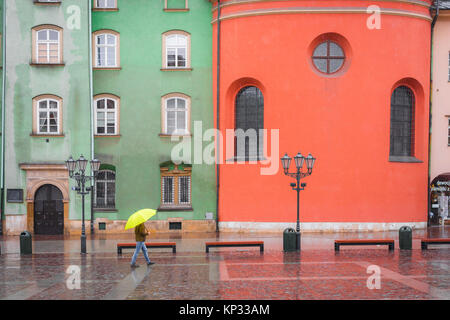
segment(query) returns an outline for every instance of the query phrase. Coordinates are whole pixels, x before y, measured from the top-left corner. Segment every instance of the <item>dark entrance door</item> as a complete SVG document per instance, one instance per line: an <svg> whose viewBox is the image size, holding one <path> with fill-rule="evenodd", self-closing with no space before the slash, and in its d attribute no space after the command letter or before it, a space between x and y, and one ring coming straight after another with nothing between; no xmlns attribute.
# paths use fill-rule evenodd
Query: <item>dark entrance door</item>
<svg viewBox="0 0 450 320"><path fill-rule="evenodd" d="M64 219L63 196L60 190L52 185L48 184L41 187L36 191L34 205L34 234L56 235L63 234L64 224Z"/></svg>

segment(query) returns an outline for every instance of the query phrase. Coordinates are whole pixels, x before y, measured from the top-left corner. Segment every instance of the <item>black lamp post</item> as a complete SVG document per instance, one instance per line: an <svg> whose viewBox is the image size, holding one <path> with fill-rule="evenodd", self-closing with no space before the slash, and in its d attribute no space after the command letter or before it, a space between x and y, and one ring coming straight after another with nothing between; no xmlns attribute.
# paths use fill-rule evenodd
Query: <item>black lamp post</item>
<svg viewBox="0 0 450 320"><path fill-rule="evenodd" d="M89 194L94 185L99 169L100 165L100 161L96 159L91 160L90 164L91 168L92 176L85 175L85 171L88 163L88 160L81 155L79 159L75 161L72 156L66 161L66 165L68 169L70 177L76 180L78 186L73 188L77 193L82 195L82 220L81 243L81 253L86 254L86 246L85 223L85 195ZM91 181L91 186L86 187L86 183Z"/></svg>
<svg viewBox="0 0 450 320"><path fill-rule="evenodd" d="M300 231L299 208L299 199L300 191L305 189L306 183L300 183L301 179L311 174L316 159L310 154L306 157L302 156L299 152L294 158L296 168L296 172L290 173L289 170L290 164L292 159L286 153L281 159L283 169L285 175L289 176L296 179L296 183L291 183L290 185L293 190L297 191L297 215L296 238L296 245L297 251L300 251ZM306 161L307 172L302 172L303 166Z"/></svg>

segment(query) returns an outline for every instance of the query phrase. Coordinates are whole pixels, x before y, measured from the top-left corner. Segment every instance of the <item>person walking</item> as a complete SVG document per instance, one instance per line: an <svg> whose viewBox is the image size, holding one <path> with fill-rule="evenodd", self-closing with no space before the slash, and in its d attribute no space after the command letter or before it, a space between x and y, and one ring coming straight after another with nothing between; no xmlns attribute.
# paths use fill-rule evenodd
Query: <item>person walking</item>
<svg viewBox="0 0 450 320"><path fill-rule="evenodd" d="M152 265L155 263L150 261L145 243L146 237L148 234L148 232L143 222L135 227L136 248L132 258L131 264L131 268L135 268L140 266L136 264L136 260L140 250L142 250L148 266Z"/></svg>

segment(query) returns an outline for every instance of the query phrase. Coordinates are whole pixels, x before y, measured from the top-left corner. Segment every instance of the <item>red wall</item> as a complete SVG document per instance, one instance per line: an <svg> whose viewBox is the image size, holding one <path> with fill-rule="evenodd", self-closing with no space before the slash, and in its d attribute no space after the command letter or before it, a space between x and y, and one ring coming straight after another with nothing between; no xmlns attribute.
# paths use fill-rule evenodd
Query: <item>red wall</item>
<svg viewBox="0 0 450 320"><path fill-rule="evenodd" d="M225 137L225 129L234 129L234 98L241 87L248 85L258 85L264 96L264 128L269 129L280 129L279 154L271 155L280 167L276 175L260 175L261 164L221 164L220 169L219 221L292 222L296 220L296 194L289 185L293 180L283 174L279 158L286 152L292 157L298 152L314 155L317 159L312 175L304 179L308 186L300 195L300 218L302 222L415 222L426 221L427 215L428 126L430 35L430 21L414 17L381 14L381 30L369 30L365 24L370 14L358 13L307 13L301 14L274 14L224 19L221 24L220 128ZM390 125L390 97L393 90L399 83L409 86L415 94L415 137L414 155L422 163L389 162ZM222 7L222 15L226 16L234 12L286 7L326 7L365 8L372 3L384 8L401 10L428 15L428 7L398 2L338 1L263 1ZM310 56L320 36L329 33L343 46L347 57L346 64L342 71L332 77L322 76L312 65ZM216 82L217 24L214 23L213 45L214 49L214 85Z"/></svg>

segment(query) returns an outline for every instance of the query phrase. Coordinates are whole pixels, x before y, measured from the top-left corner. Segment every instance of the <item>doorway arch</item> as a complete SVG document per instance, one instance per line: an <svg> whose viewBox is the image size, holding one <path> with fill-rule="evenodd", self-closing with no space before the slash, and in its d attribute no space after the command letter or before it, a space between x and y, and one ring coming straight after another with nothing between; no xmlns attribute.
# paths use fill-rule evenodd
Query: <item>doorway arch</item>
<svg viewBox="0 0 450 320"><path fill-rule="evenodd" d="M55 235L62 235L64 232L64 211L63 194L59 188L51 184L44 184L37 189L34 196L34 234Z"/></svg>

